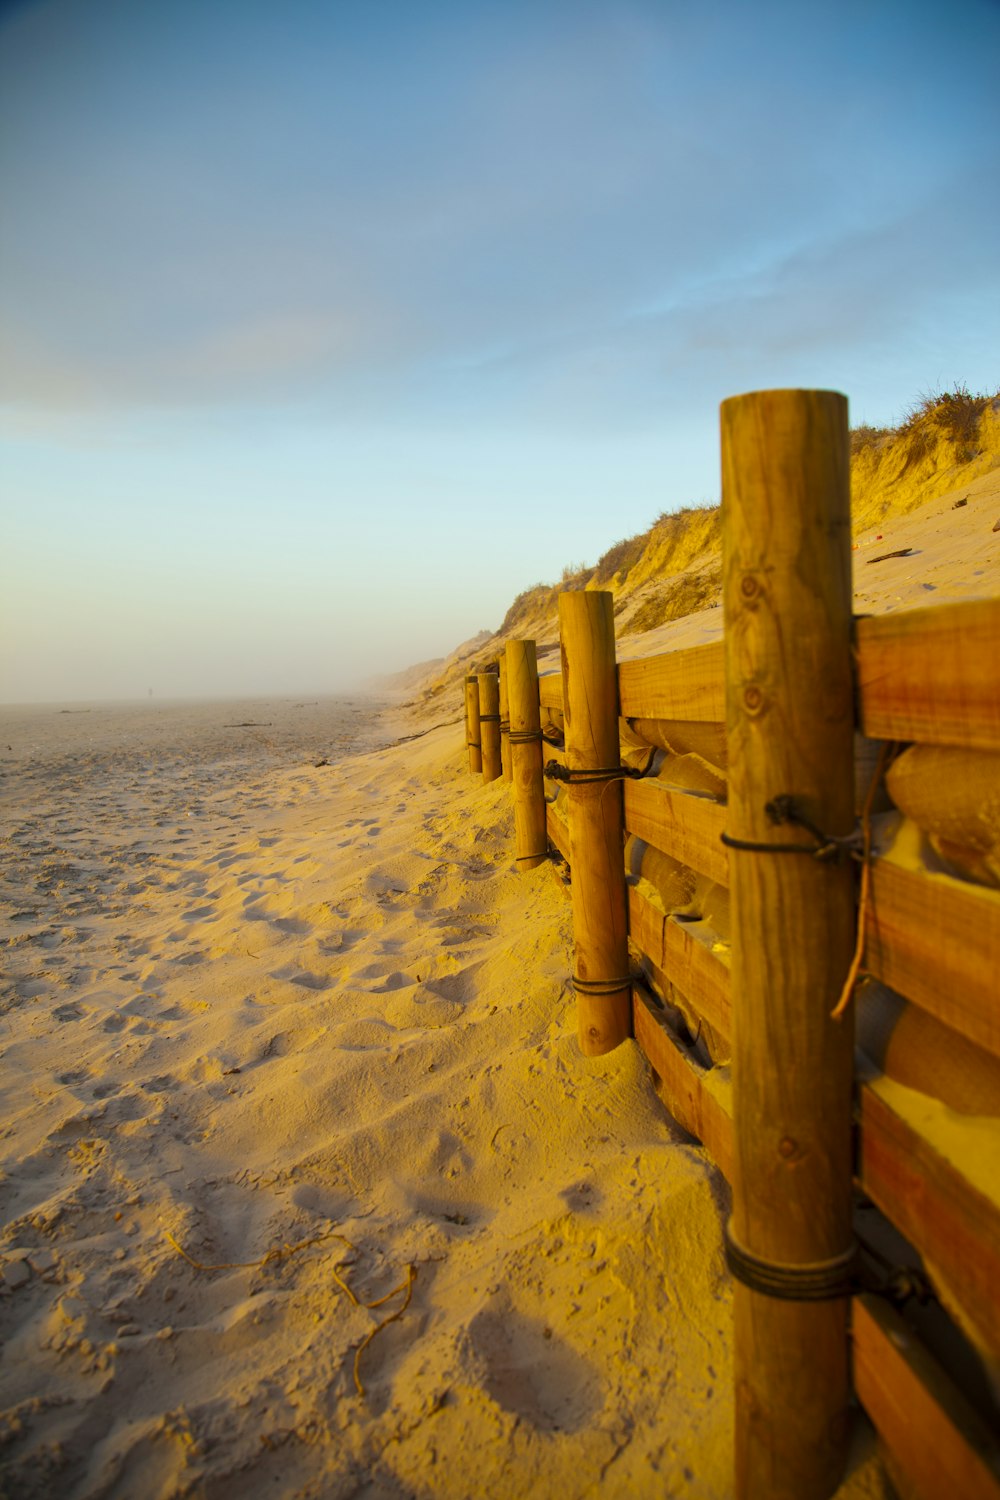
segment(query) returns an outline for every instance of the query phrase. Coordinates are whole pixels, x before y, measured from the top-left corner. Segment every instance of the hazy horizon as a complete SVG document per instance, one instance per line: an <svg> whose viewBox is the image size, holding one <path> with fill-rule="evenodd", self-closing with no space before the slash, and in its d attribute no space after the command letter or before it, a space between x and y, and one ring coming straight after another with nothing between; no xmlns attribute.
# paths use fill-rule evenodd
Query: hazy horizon
<svg viewBox="0 0 1000 1500"><path fill-rule="evenodd" d="M299 693L282 688L269 691L266 687L247 694L194 693L176 696L151 694L114 698L107 697L54 699L42 698L0 701L0 710L37 709L50 709L57 712L85 712L105 708L110 709L144 707L157 708L191 704L232 703L297 702L309 690ZM312 691L316 701L328 699L349 702L355 699L387 700L392 694L387 690L380 691L377 681L367 686L363 683L335 692Z"/></svg>
<svg viewBox="0 0 1000 1500"><path fill-rule="evenodd" d="M498 625L515 594L647 527L661 511L718 499L718 402L754 387L815 386L844 390L855 422L891 425L927 389L997 389L1000 312L995 286L1000 210L993 190L1000 121L1000 5L964 0L946 13L928 4L614 0L473 6L452 1L266 5L259 1L21 0L0 12L0 477L4 498L1 702L129 701L346 694Z"/></svg>

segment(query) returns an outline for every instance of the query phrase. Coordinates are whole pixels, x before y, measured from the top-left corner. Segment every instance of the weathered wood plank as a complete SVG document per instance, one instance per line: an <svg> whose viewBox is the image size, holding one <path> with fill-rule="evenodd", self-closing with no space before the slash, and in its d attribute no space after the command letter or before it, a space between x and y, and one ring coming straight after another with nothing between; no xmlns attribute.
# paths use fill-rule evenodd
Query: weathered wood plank
<svg viewBox="0 0 1000 1500"><path fill-rule="evenodd" d="M1000 750L1000 598L938 606L857 620L856 674L862 733L871 737Z"/></svg>
<svg viewBox="0 0 1000 1500"><path fill-rule="evenodd" d="M1000 1355L1000 1210L996 1202L979 1191L930 1141L880 1097L871 1084L864 1083L860 1091L860 1147L858 1173L861 1187L961 1298L992 1350Z"/></svg>
<svg viewBox="0 0 1000 1500"><path fill-rule="evenodd" d="M705 1084L706 1073L684 1051L661 1021L657 1011L639 984L633 985L633 1026L636 1040L662 1082L665 1103L677 1121L702 1142L726 1178L731 1182L732 1166L732 1121L722 1094L711 1090Z"/></svg>
<svg viewBox="0 0 1000 1500"><path fill-rule="evenodd" d="M939 1500L943 1496L972 1500L1000 1500L1000 1449L977 1413L898 1314L885 1300L866 1295L854 1298L852 1306L853 1369L856 1392L915 1500Z"/></svg>
<svg viewBox="0 0 1000 1500"><path fill-rule="evenodd" d="M719 884L727 885L729 877L727 850L720 840L726 821L726 807L708 798L670 789L653 778L625 782L625 823L629 831Z"/></svg>
<svg viewBox="0 0 1000 1500"><path fill-rule="evenodd" d="M866 920L865 969L954 1029L998 1056L1000 1049L1000 893L951 877L909 868L888 858L874 861L871 873L871 899Z"/></svg>
<svg viewBox="0 0 1000 1500"><path fill-rule="evenodd" d="M704 645L618 663L618 675L621 712L623 717L708 722L722 722L725 717L723 642L712 642Z"/></svg>
<svg viewBox="0 0 1000 1500"><path fill-rule="evenodd" d="M541 707L563 710L563 682L561 672L554 673L546 673L539 676L539 700Z"/></svg>
<svg viewBox="0 0 1000 1500"><path fill-rule="evenodd" d="M666 915L647 899L634 884L628 890L630 938L639 951L647 955L656 967L664 972L711 1027L730 1041L732 1028L730 982L728 965L692 935L686 924Z"/></svg>

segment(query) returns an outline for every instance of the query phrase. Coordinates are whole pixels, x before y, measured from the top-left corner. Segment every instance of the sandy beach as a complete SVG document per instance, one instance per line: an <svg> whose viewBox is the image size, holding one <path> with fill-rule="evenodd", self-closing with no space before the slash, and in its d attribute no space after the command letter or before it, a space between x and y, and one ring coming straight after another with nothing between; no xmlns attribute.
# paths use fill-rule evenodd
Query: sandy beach
<svg viewBox="0 0 1000 1500"><path fill-rule="evenodd" d="M635 1043L588 1061L576 1046L568 903L549 869L515 873L509 789L468 776L459 702L438 701L422 718L366 701L273 702L4 711L3 1162L0 1276L2 1489L4 1497L389 1497L729 1495L732 1465L731 1291L720 1242L728 1189L709 1158L666 1115ZM954 511L946 497L892 529L912 552L856 574L867 606L964 595L976 567L995 580L997 544L982 504ZM865 1433L844 1497L889 1494ZM651 636L649 650L711 637L718 610Z"/></svg>
<svg viewBox="0 0 1000 1500"><path fill-rule="evenodd" d="M1000 0L922 14L911 5L411 3L10 0L0 17L0 1500L965 1500L1000 1500L1000 305L997 292Z"/></svg>
<svg viewBox="0 0 1000 1500"><path fill-rule="evenodd" d="M38 765L5 717L8 797L32 797L31 833L8 805L7 879L20 887L3 929L8 958L3 1029L3 1494L22 1496L557 1494L670 1492L723 1496L729 1484L728 1298L719 1231L721 1180L699 1148L683 1143L656 1098L635 1045L593 1062L578 1056L569 990L569 910L547 870L520 879L512 868L509 796L460 774L465 753L451 724L397 747L235 779L235 766L158 769L137 734L127 755L112 748L122 729L96 715L55 717L60 744ZM402 1303L412 1267L410 1305L355 1358L360 1343Z"/></svg>

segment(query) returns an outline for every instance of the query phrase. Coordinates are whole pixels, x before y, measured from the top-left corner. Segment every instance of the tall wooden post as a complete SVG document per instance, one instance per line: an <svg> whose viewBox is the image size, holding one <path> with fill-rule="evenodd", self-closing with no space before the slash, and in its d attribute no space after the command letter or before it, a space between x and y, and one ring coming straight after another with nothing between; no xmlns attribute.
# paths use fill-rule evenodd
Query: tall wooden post
<svg viewBox="0 0 1000 1500"><path fill-rule="evenodd" d="M571 886L575 955L574 987L576 991L579 1043L586 1056L609 1052L631 1034L631 985L629 971L621 782L613 779L569 780L568 805L572 877ZM595 591L566 591L559 596L564 704L565 756L570 773L614 772L620 766L619 717L612 593Z"/></svg>
<svg viewBox="0 0 1000 1500"><path fill-rule="evenodd" d="M521 871L534 868L547 858L546 810L542 769L543 763L536 650L534 640L512 640L506 644L506 670L510 723L510 740L514 797L516 860Z"/></svg>
<svg viewBox="0 0 1000 1500"><path fill-rule="evenodd" d="M499 678L495 672L478 673L479 715L481 742L482 774L485 782L490 782L499 778L501 774Z"/></svg>
<svg viewBox="0 0 1000 1500"><path fill-rule="evenodd" d="M482 768L479 694L478 681L474 673L465 677L466 733L469 761L469 770L473 773L480 773Z"/></svg>
<svg viewBox="0 0 1000 1500"><path fill-rule="evenodd" d="M512 768L509 738L510 722L507 683L506 653L498 657L500 716L501 760L503 778L509 783L512 779Z"/></svg>
<svg viewBox="0 0 1000 1500"><path fill-rule="evenodd" d="M778 390L733 397L721 407L726 697L729 782L727 837L755 847L731 847L733 1037L734 1201L726 1248L735 1283L736 1495L754 1500L826 1500L843 1471L848 1433L847 1289L851 1258L851 1110L853 1013L838 1023L830 1019L851 960L856 915L849 864L772 851L775 844L813 845L814 837L794 821L774 824L775 799L788 797L819 831L842 836L853 829L853 718L849 636L852 607L847 399L833 392Z"/></svg>

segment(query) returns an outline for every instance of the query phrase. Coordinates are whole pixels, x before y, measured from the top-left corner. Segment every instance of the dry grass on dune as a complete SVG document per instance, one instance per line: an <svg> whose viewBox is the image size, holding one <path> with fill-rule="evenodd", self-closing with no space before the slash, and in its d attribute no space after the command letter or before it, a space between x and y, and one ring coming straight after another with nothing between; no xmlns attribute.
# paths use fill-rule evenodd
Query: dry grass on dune
<svg viewBox="0 0 1000 1500"><path fill-rule="evenodd" d="M507 638L533 637L541 649L558 641L558 598L565 589L606 588L614 594L618 636L635 636L718 604L721 596L721 507L705 505L664 513L643 533L616 541L591 568L571 564L556 584L537 583L523 590L511 604L498 631L468 640L417 687L424 700L441 696L466 672L480 670L497 656ZM897 427L876 427L863 422L850 431L853 528L856 537L894 517L903 517L960 486L976 483L1000 465L1000 391L990 396L959 386L948 392L930 392L916 400Z"/></svg>

